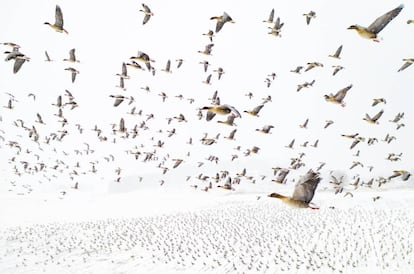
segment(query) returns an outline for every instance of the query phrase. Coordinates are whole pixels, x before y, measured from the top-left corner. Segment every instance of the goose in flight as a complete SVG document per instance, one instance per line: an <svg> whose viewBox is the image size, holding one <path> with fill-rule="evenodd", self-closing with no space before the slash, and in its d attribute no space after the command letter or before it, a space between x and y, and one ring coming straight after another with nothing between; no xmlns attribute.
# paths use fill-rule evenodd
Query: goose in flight
<svg viewBox="0 0 414 274"><path fill-rule="evenodd" d="M70 72L71 72L71 79L72 83L74 83L76 79L76 75L79 74L79 71L72 67L69 67L64 69Z"/></svg>
<svg viewBox="0 0 414 274"><path fill-rule="evenodd" d="M151 62L155 62L154 60L149 57L149 55L141 51L138 51L137 55L135 56L130 57L131 60L135 60L144 62L148 70L150 71L152 67L151 64Z"/></svg>
<svg viewBox="0 0 414 274"><path fill-rule="evenodd" d="M30 58L24 54L19 51L20 46L15 46L12 51L6 51L3 53L7 54L5 61L7 61L14 60L13 73L17 73L20 69L23 64L27 61L30 61Z"/></svg>
<svg viewBox="0 0 414 274"><path fill-rule="evenodd" d="M362 37L367 39L371 39L376 42L380 42L377 38L378 33L385 28L385 26L399 14L404 7L403 3L397 7L381 16L376 19L375 20L372 24L367 27L365 27L358 25L352 25L347 29L352 29L356 30L358 34Z"/></svg>
<svg viewBox="0 0 414 274"><path fill-rule="evenodd" d="M48 62L52 62L53 61L50 57L47 51L45 51L45 57L46 57L45 61Z"/></svg>
<svg viewBox="0 0 414 274"><path fill-rule="evenodd" d="M410 66L414 63L414 58L404 58L403 61L405 62L400 68L398 71L399 72L405 69Z"/></svg>
<svg viewBox="0 0 414 274"><path fill-rule="evenodd" d="M63 33L61 32L68 34L68 33L63 27L64 23L63 19L63 15L60 6L56 5L55 14L55 23L53 24L46 22L44 24L48 25L53 29L58 32Z"/></svg>
<svg viewBox="0 0 414 274"><path fill-rule="evenodd" d="M258 117L259 116L258 114L260 111L264 106L264 104L262 104L257 106L251 110L246 110L243 112L250 114L250 115Z"/></svg>
<svg viewBox="0 0 414 274"><path fill-rule="evenodd" d="M340 45L334 54L328 56L330 57L338 59L340 59L340 55L343 47L343 45Z"/></svg>
<svg viewBox="0 0 414 274"><path fill-rule="evenodd" d="M64 60L63 58L63 61L74 62L75 62L79 63L80 61L76 59L75 52L75 48L74 48L70 50L69 53L69 59L65 58Z"/></svg>
<svg viewBox="0 0 414 274"><path fill-rule="evenodd" d="M364 120L368 122L368 123L375 124L379 124L378 119L379 121L379 119L382 115L384 111L385 110L382 110L380 111L372 117L366 113L365 117L362 119Z"/></svg>
<svg viewBox="0 0 414 274"><path fill-rule="evenodd" d="M382 103L386 104L386 99L384 98L374 98L373 101L372 106L376 106L377 104Z"/></svg>
<svg viewBox="0 0 414 274"><path fill-rule="evenodd" d="M284 202L291 206L299 208L304 208L319 209L309 204L314 196L316 188L320 181L319 173L310 170L304 175L303 175L295 187L295 188L291 197L286 196L276 193L272 193L268 195L268 197L281 199Z"/></svg>
<svg viewBox="0 0 414 274"><path fill-rule="evenodd" d="M309 25L311 21L312 18L316 18L316 13L313 11L311 11L302 15L306 17L306 24Z"/></svg>
<svg viewBox="0 0 414 274"><path fill-rule="evenodd" d="M236 108L232 106L227 104L223 104L223 105L210 106L206 106L200 109L203 110L207 110L207 114L206 117L207 121L209 121L213 119L216 114L225 115L231 114L231 113L236 117L241 117L240 113L239 112Z"/></svg>
<svg viewBox="0 0 414 274"><path fill-rule="evenodd" d="M150 20L151 16L155 15L154 14L151 10L146 4L142 3L142 7L144 8L139 10L145 14L142 24L144 25Z"/></svg>
<svg viewBox="0 0 414 274"><path fill-rule="evenodd" d="M269 34L277 37L281 37L281 29L283 26L285 24L280 22L280 17L278 17L275 21L274 25L272 26L274 27L268 27L270 30L271 31L267 33Z"/></svg>
<svg viewBox="0 0 414 274"><path fill-rule="evenodd" d="M212 44L213 41L214 33L212 30L211 31L210 29L207 33L203 33L202 35L207 36Z"/></svg>
<svg viewBox="0 0 414 274"><path fill-rule="evenodd" d="M340 90L334 95L332 93L328 95L324 95L324 97L326 101L334 103L339 104L343 107L345 107L345 103L343 101L348 91L352 88L352 84Z"/></svg>
<svg viewBox="0 0 414 274"><path fill-rule="evenodd" d="M229 22L231 23L235 23L231 17L225 12L224 11L223 15L219 16L214 16L209 19L212 20L217 20L215 31L217 33L221 30L225 23Z"/></svg>

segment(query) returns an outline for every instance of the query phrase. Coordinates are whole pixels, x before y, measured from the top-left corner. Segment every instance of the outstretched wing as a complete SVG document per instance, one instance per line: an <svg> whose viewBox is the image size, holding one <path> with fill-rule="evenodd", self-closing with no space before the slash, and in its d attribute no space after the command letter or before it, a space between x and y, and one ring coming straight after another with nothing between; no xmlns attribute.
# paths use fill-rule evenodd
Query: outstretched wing
<svg viewBox="0 0 414 274"><path fill-rule="evenodd" d="M314 193L320 180L319 174L314 172L310 169L300 180L296 186L292 196L292 199L305 202L305 203L309 203L312 199L314 195Z"/></svg>
<svg viewBox="0 0 414 274"><path fill-rule="evenodd" d="M372 119L372 120L377 121L382 115L384 111L385 110L382 110L376 114Z"/></svg>
<svg viewBox="0 0 414 274"><path fill-rule="evenodd" d="M347 93L347 91L351 89L352 88L352 84L338 91L336 95L335 93L335 100L339 101L339 102L343 100Z"/></svg>
<svg viewBox="0 0 414 274"><path fill-rule="evenodd" d="M207 111L206 116L206 120L209 121L213 119L215 116L217 114L211 111Z"/></svg>
<svg viewBox="0 0 414 274"><path fill-rule="evenodd" d="M55 25L61 28L63 28L64 21L63 20L63 16L60 6L56 5L55 14Z"/></svg>
<svg viewBox="0 0 414 274"><path fill-rule="evenodd" d="M144 25L148 22L151 17L151 15L147 14L144 16L143 23L142 24Z"/></svg>
<svg viewBox="0 0 414 274"><path fill-rule="evenodd" d="M272 9L269 16L268 20L269 22L273 22L274 18L274 9Z"/></svg>
<svg viewBox="0 0 414 274"><path fill-rule="evenodd" d="M411 62L405 62L402 66L398 71L399 72L405 69L411 65L413 63Z"/></svg>
<svg viewBox="0 0 414 274"><path fill-rule="evenodd" d="M334 55L336 58L340 58L338 57L340 56L343 46L344 45L339 46Z"/></svg>
<svg viewBox="0 0 414 274"><path fill-rule="evenodd" d="M20 69L23 64L26 60L22 58L16 58L15 61L13 68L13 73L17 73Z"/></svg>
<svg viewBox="0 0 414 274"><path fill-rule="evenodd" d="M401 5L394 9L377 18L368 28L368 30L376 34L378 33L392 20L400 13L404 6L402 3Z"/></svg>

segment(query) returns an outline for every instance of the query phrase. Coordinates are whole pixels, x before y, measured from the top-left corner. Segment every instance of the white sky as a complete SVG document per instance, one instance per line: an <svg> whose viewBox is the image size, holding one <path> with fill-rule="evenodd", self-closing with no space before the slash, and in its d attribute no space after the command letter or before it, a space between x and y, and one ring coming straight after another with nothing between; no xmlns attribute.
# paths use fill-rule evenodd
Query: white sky
<svg viewBox="0 0 414 274"><path fill-rule="evenodd" d="M146 1L155 14L146 25L142 25L141 1L10 1L3 1L0 12L1 42L15 42L21 46L21 51L31 58L16 75L12 73L12 62L0 62L0 102L3 107L10 97L5 92L13 93L18 101L12 111L1 107L0 135L7 141L14 140L34 152L18 156L16 162L25 160L35 163L34 153L39 153L42 162L52 167L58 158L70 167L55 175L65 183L68 179L68 173L77 161L81 162L83 172L90 169L89 161L99 161L99 175L105 181L114 180L113 170L120 166L124 171L123 175L139 175L151 172L159 162L143 164L134 160L124 151L142 143L141 151L152 151L157 140L165 140L165 147L156 150L160 160L169 153L170 157L164 165L171 169L166 176L159 175L159 179L182 180L186 174L196 177L200 173L212 174L227 168L236 173L244 167L257 174L271 174L271 167L278 166L287 167L291 158L305 151L303 172L310 168L316 168L320 162L328 162L325 171L339 169L348 170L354 160L376 167L373 174L387 176L395 169L411 169L414 159L411 141L413 136L412 83L413 66L397 73L403 58L412 58L414 25L407 25L405 21L414 17L414 6L408 3L399 15L379 35L384 38L379 44L364 39L346 27L353 24L368 26L374 19L402 3L395 1L320 1L315 2L303 1L248 1ZM237 130L235 142L223 139L234 128L216 123L219 117L210 122L196 119L197 109L210 104L209 99L215 90L219 91L221 102L231 104L241 111L251 109L262 103L261 99L271 94L273 101L265 105L258 118L242 114L242 118L236 120ZM111 125L124 117L129 129L143 120L152 112L156 118L148 122L149 129L133 140L124 140L118 137L117 144L99 142L90 130L96 123L111 140ZM72 92L80 107L72 111L64 108L64 116L69 120L69 135L60 142L52 142L49 147L42 143L45 136L62 128L54 115L58 110L52 105L66 88ZM127 68L131 79L125 81L127 91L117 88L121 65L139 50L146 52L155 60L156 75ZM221 15L225 10L237 23L226 24L214 39L213 56L205 56L196 52L211 42L202 34L215 27L215 22L209 20L210 16ZM16 150L8 148L0 139L0 174L3 181L24 180L13 175L13 164L8 162ZM350 150L351 141L339 136L358 132L362 136L383 139L387 133L397 136L397 140L388 145L381 141L369 147L365 142ZM144 117L126 115L133 105L123 104L115 109L110 94L122 94L135 97L137 110L143 109ZM279 38L268 35L268 24L263 23L272 8L285 24ZM350 84L354 85L344 100L348 105L344 108L326 102L322 95L335 92ZM61 5L68 35L55 32L43 23L47 21L54 22L55 4ZM28 138L27 133L12 124L17 119L23 119L27 126L35 125L41 136L41 149ZM324 66L299 75L293 74L290 70L312 61L322 62ZM385 111L379 125L371 125L362 120L366 113L373 115L381 109ZM206 146L199 143L205 131L212 137L221 132L217 145ZM399 112L405 112L404 127L396 132L396 125L388 122ZM76 48L76 54L81 63L73 65L63 62L71 48ZM75 149L84 149L87 141L96 152L92 155L79 157L74 154ZM176 116L183 113L189 122L182 124L174 121L168 126L165 118ZM69 73L63 69L70 66L76 67L80 72L75 83L71 83ZM262 135L254 130L270 123L275 126L270 135ZM389 152L402 153L402 161L392 163L385 160ZM242 153L253 146L261 147L260 154L246 157ZM296 92L296 85L316 79L313 87ZM317 17L307 26L303 14L314 9ZM183 158L182 172L172 169L173 158ZM277 73L277 78L268 89L264 81L271 72ZM316 139L320 140L318 149L299 147L307 140L311 145ZM372 99L384 97L388 104L371 107ZM172 62L172 75L161 71L169 58ZM216 155L221 159L218 166L205 160L209 155ZM222 66L225 72L220 82L212 70ZM342 44L341 60L328 58ZM346 68L332 78L332 65L341 65ZM233 148L240 145L239 159L230 163L231 154L237 153ZM116 155L116 163L105 163L103 157L111 154ZM196 100L193 104L174 98L179 94ZM207 59L211 65L205 74L199 62ZM36 113L41 113L46 125L35 124ZM297 139L294 151L284 148L293 138ZM367 174L367 169L356 167L350 174ZM78 134L75 126L78 122L86 130L83 135ZM175 61L178 57L185 60L183 66L177 70ZM323 130L324 122L329 119L336 122L327 129ZM211 86L201 83L213 72ZM166 130L177 129L177 134L168 139ZM55 62L44 62L45 49ZM160 92L165 92L169 97L165 103L161 102ZM298 128L309 117L308 129ZM152 92L147 93L139 88L149 86ZM252 92L254 96L250 101L244 94ZM191 136L195 144L191 146L186 143ZM37 97L35 102L28 95L34 92ZM358 149L362 152L360 157L352 156ZM196 168L199 161L207 163L201 168ZM95 178L88 174L84 178ZM32 177L25 176L29 182Z"/></svg>

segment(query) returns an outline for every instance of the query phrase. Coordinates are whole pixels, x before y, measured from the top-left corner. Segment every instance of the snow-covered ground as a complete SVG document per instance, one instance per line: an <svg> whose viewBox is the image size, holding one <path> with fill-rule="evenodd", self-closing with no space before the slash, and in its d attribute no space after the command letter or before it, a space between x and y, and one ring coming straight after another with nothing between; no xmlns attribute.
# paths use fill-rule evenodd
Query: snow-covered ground
<svg viewBox="0 0 414 274"><path fill-rule="evenodd" d="M321 209L317 210L290 208L278 200L265 197L274 184L258 183L260 191L252 192L252 186L242 184L234 191L228 191L218 188L206 192L190 188L150 187L128 192L114 192L96 195L75 190L58 197L44 194L21 196L2 194L0 241L0 273L310 273L410 273L414 267L414 206L412 182L395 182L400 186L377 189L359 189L352 191L353 196L341 194L335 195L331 189L319 188L313 200Z"/></svg>

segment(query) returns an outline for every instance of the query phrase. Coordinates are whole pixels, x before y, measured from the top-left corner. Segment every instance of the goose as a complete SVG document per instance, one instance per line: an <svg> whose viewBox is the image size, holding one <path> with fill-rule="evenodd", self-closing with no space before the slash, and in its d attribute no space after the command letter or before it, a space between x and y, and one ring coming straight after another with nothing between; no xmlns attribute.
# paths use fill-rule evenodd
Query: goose
<svg viewBox="0 0 414 274"><path fill-rule="evenodd" d="M328 95L324 95L324 97L326 101L334 103L339 104L343 107L345 107L346 104L343 101L348 91L352 88L352 84L340 90L334 95L332 93Z"/></svg>
<svg viewBox="0 0 414 274"><path fill-rule="evenodd" d="M368 26L369 27L365 27L358 25L352 25L347 29L352 29L356 30L359 35L364 38L374 40L372 41L379 42L377 38L378 33L384 29L390 22L392 20L399 14L404 7L403 3L397 7L381 16L374 20L375 21Z"/></svg>
<svg viewBox="0 0 414 274"><path fill-rule="evenodd" d="M145 14L142 24L144 25L150 20L151 16L155 15L154 14L151 10L146 4L142 3L142 5L143 9L138 10L142 12Z"/></svg>
<svg viewBox="0 0 414 274"><path fill-rule="evenodd" d="M215 31L217 33L223 28L224 24L228 22L233 23L235 23L233 19L230 16L230 15L225 12L224 11L223 15L219 16L214 16L209 19L212 20L217 20Z"/></svg>
<svg viewBox="0 0 414 274"><path fill-rule="evenodd" d="M302 15L306 17L306 24L309 25L312 18L316 18L316 13L313 11L311 11Z"/></svg>
<svg viewBox="0 0 414 274"><path fill-rule="evenodd" d="M48 25L53 29L58 32L63 33L61 32L68 34L68 33L63 27L64 23L63 19L63 15L61 9L59 5L56 5L55 12L55 23L53 24L46 22L44 24Z"/></svg>
<svg viewBox="0 0 414 274"><path fill-rule="evenodd" d="M281 199L285 203L293 207L299 208L303 208L320 209L317 207L313 207L310 203L314 196L317 187L321 179L319 176L319 173L312 171L314 170L309 170L304 176L303 175L297 184L296 184L295 188L291 197L286 196L276 193L272 193L268 195L268 197Z"/></svg>
<svg viewBox="0 0 414 274"><path fill-rule="evenodd" d="M337 49L335 53L331 55L329 55L329 57L336 58L336 59L340 59L340 55L343 47L343 45L340 45Z"/></svg>
<svg viewBox="0 0 414 274"><path fill-rule="evenodd" d="M79 63L80 61L76 59L75 52L75 48L74 48L70 50L69 53L69 59L65 58L65 59L62 60L64 61L71 62L75 62Z"/></svg>

